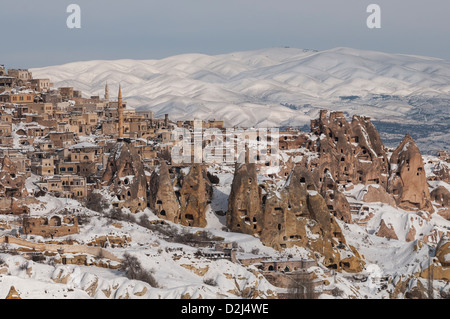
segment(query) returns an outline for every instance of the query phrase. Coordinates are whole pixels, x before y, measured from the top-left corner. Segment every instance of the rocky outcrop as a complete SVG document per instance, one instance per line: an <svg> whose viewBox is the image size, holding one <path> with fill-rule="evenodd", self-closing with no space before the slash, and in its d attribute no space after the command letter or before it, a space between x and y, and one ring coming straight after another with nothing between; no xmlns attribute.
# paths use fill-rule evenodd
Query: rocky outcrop
<svg viewBox="0 0 450 319"><path fill-rule="evenodd" d="M179 221L183 226L204 227L207 225L206 216L207 207L210 202L210 199L212 195L212 188L207 175L206 169L199 164L193 164L190 169L188 174L182 178L179 198L180 202L180 216Z"/></svg>
<svg viewBox="0 0 450 319"><path fill-rule="evenodd" d="M322 187L320 192L324 199L329 210L333 215L334 217L347 223L351 223L352 218L351 215L350 205L347 200L346 196L340 191L338 186L329 172L328 171L323 180Z"/></svg>
<svg viewBox="0 0 450 319"><path fill-rule="evenodd" d="M108 159L107 165L102 178L102 186L108 186L110 191L115 197L113 204L120 208L128 208L133 213L144 210L147 206L147 183L143 165L139 155L133 145L126 140L117 142Z"/></svg>
<svg viewBox="0 0 450 319"><path fill-rule="evenodd" d="M322 110L319 119L311 121L311 130L312 136L306 145L309 150L318 153L318 157L310 159L307 164L308 169L311 169L316 183L319 187L323 182L325 175L330 174L337 184L343 185L360 184L378 184L386 188L388 175L388 160L379 134L368 117L353 116L352 121L348 123L342 112L332 112L327 118L327 111Z"/></svg>
<svg viewBox="0 0 450 319"><path fill-rule="evenodd" d="M435 280L442 280L447 282L450 281L450 240L447 235L443 235L440 240L436 248L434 262L432 263L418 275L421 277L427 279L431 277Z"/></svg>
<svg viewBox="0 0 450 319"><path fill-rule="evenodd" d="M258 190L257 177L254 164L245 164L237 164L231 192L229 199L229 206L227 218L228 226L231 230L259 236L264 245L280 250L296 246L304 247L323 256L322 263L328 267L339 270L344 269L349 272L361 270L363 263L346 245L345 239L339 226L330 212L324 199L319 193L311 173L305 168L297 165L291 172L282 188L271 188L267 185L261 185Z"/></svg>
<svg viewBox="0 0 450 319"><path fill-rule="evenodd" d="M387 204L393 207L396 207L396 203L393 197L389 194L386 191L383 187L379 187L374 185L369 185L366 190L365 194L363 195L362 200L367 203L372 202L379 202Z"/></svg>
<svg viewBox="0 0 450 319"><path fill-rule="evenodd" d="M431 199L429 191L422 158L420 151L410 135L406 135L401 143L394 151L390 159L390 165L391 171L388 184L388 192L393 195L398 207L408 210L425 210L430 212L434 211L431 203Z"/></svg>
<svg viewBox="0 0 450 319"><path fill-rule="evenodd" d="M438 259L442 266L446 267L450 267L450 240L448 236L444 235L440 240L436 248L436 252L435 255L437 259Z"/></svg>
<svg viewBox="0 0 450 319"><path fill-rule="evenodd" d="M194 164L188 167L173 167L169 168L163 161L160 166L153 172L150 178L148 197L149 206L158 217L187 226L198 227L204 227L207 225L206 216L207 209L212 197L212 186L207 174L206 168L199 164Z"/></svg>
<svg viewBox="0 0 450 319"><path fill-rule="evenodd" d="M231 191L228 200L227 227L233 232L239 232L259 236L262 229L263 216L261 206L261 201L264 203L267 197L264 193L261 198L257 180L256 167L254 163L236 163L234 177L232 182Z"/></svg>
<svg viewBox="0 0 450 319"><path fill-rule="evenodd" d="M435 202L443 207L450 207L450 193L446 187L442 186L439 186L433 190L430 194L431 200Z"/></svg>
<svg viewBox="0 0 450 319"><path fill-rule="evenodd" d="M165 162L162 161L161 165L153 172L150 179L149 192L149 206L158 217L174 222L178 222L180 213L180 206L174 188L168 168Z"/></svg>
<svg viewBox="0 0 450 319"><path fill-rule="evenodd" d="M13 300L16 299L23 299L20 296L20 295L17 291L14 286L11 286L9 291L8 294L5 299Z"/></svg>
<svg viewBox="0 0 450 319"><path fill-rule="evenodd" d="M390 225L388 226L384 220L383 218L380 223L380 225L376 234L376 236L381 237L383 237L389 239L393 239L398 240L398 238L392 225Z"/></svg>

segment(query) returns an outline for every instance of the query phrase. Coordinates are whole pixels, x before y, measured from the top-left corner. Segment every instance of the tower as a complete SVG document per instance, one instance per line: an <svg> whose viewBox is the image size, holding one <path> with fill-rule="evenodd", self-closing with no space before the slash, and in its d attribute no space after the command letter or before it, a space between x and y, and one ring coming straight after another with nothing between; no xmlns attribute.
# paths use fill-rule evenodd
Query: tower
<svg viewBox="0 0 450 319"><path fill-rule="evenodd" d="M122 94L120 85L119 84L118 103L118 137L119 139L123 138L123 133L124 129L123 124L123 107Z"/></svg>
<svg viewBox="0 0 450 319"><path fill-rule="evenodd" d="M106 81L105 90L105 100L108 101L109 101L109 88L107 83Z"/></svg>

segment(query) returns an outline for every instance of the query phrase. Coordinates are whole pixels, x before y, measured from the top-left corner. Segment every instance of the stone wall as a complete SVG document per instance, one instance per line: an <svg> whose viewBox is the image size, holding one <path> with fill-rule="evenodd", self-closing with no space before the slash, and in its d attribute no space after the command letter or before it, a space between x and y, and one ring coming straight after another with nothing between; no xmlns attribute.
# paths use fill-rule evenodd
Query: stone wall
<svg viewBox="0 0 450 319"><path fill-rule="evenodd" d="M50 244L36 243L23 240L18 238L8 236L0 237L0 243L16 244L22 246L34 249L40 251L48 251L55 252L62 251L65 253L71 253L75 254L78 253L82 253L89 254L95 256L102 256L109 259L113 261L120 262L120 259L110 252L100 247L95 247L80 245L62 245Z"/></svg>

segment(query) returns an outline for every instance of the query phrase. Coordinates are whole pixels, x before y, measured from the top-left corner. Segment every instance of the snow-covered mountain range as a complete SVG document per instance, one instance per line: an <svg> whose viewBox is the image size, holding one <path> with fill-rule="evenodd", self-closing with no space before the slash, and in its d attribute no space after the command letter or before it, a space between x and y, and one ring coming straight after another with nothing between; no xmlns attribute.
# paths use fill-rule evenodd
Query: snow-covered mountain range
<svg viewBox="0 0 450 319"><path fill-rule="evenodd" d="M185 54L158 60L122 60L108 61L102 60L70 63L63 65L31 69L35 78L51 78L56 87L72 86L86 94L103 96L105 84L109 85L112 97L121 83L124 98L131 107L153 110L158 118L168 113L171 119L223 119L226 125L255 126L299 126L308 125L310 119L316 118L320 109L340 110L349 116L356 114L365 114L375 121L408 124L433 125L435 133L441 132L439 139L444 139L450 120L450 61L436 58L358 50L349 48L337 48L321 51L286 48L272 48L263 50L239 52L212 56L200 54ZM425 128L426 132L414 138L425 138L423 145L427 144L429 130ZM446 143L435 145L436 148L446 148Z"/></svg>

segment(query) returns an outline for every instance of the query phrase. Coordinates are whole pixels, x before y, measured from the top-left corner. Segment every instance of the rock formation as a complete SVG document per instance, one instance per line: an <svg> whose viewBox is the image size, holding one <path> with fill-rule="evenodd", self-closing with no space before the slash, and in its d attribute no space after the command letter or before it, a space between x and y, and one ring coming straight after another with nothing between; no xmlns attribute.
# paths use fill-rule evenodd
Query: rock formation
<svg viewBox="0 0 450 319"><path fill-rule="evenodd" d="M143 165L139 156L133 145L126 140L117 142L108 159L107 166L102 177L102 185L108 186L110 191L116 198L113 204L121 208L128 208L133 213L144 210L147 205L147 183Z"/></svg>
<svg viewBox="0 0 450 319"><path fill-rule="evenodd" d="M327 206L331 213L337 218L347 223L351 223L352 218L351 216L350 205L347 200L344 194L340 191L338 186L329 172L328 171L323 180L322 187L320 193L324 198Z"/></svg>
<svg viewBox="0 0 450 319"><path fill-rule="evenodd" d="M149 196L148 200L149 206L158 217L177 223L179 218L180 210L180 206L172 182L168 168L164 160L161 165L153 172L150 179Z"/></svg>
<svg viewBox="0 0 450 319"><path fill-rule="evenodd" d="M398 240L398 238L392 225L390 225L388 226L384 220L385 219L382 219L378 230L376 234L377 236L386 238Z"/></svg>
<svg viewBox="0 0 450 319"><path fill-rule="evenodd" d="M254 164L245 163L236 165L235 173L228 203L227 225L233 231L259 236L264 244L279 250L296 246L304 247L323 256L323 264L331 268L350 271L360 271L362 267L362 262L355 254L346 247L345 239L339 226L330 212L324 199L318 192L312 175L307 169L301 166L296 166L288 177L282 189L272 189L267 185L263 185L258 188L257 181L257 176ZM348 253L346 257L342 258L344 251Z"/></svg>
<svg viewBox="0 0 450 319"><path fill-rule="evenodd" d="M396 203L393 197L389 194L386 191L383 187L379 187L378 185L369 185L366 190L365 194L362 196L362 200L367 203L374 202L378 202L387 204L393 207L396 207Z"/></svg>
<svg viewBox="0 0 450 319"><path fill-rule="evenodd" d="M317 191L314 181L310 172L301 166L297 166L291 173L282 189L270 192L264 206L264 225L261 235L262 240L265 245L271 246L277 249L298 246L305 247L321 254L324 258L322 262L325 266L336 269L344 269L349 272L361 270L362 266L361 261L347 248L348 258L341 258L342 254L346 249L346 241L339 226L330 212L324 199Z"/></svg>
<svg viewBox="0 0 450 319"><path fill-rule="evenodd" d="M9 291L8 294L5 299L13 300L16 299L23 299L20 296L19 292L16 290L14 286L11 286Z"/></svg>
<svg viewBox="0 0 450 319"><path fill-rule="evenodd" d="M430 193L431 199L443 207L450 207L450 193L448 189L443 186L439 186L436 188Z"/></svg>
<svg viewBox="0 0 450 319"><path fill-rule="evenodd" d="M261 200L264 202L266 198L264 194L261 199L257 180L256 167L254 163L235 163L235 171L230 194L228 198L227 227L232 231L255 235L259 235L262 229L262 222L263 218L261 206Z"/></svg>
<svg viewBox="0 0 450 319"><path fill-rule="evenodd" d="M424 165L420 151L410 135L406 135L400 145L396 148L391 156L390 161L391 171L388 184L388 191L393 195L398 207L408 210L425 210L433 213L433 208L431 204L431 200L424 168Z"/></svg>
<svg viewBox="0 0 450 319"><path fill-rule="evenodd" d="M307 167L312 170L315 182L320 187L326 174L329 173L336 182L341 185L360 184L379 184L386 188L389 167L386 154L379 134L368 117L353 116L351 123L347 122L342 112L332 112L327 118L327 111L320 111L320 119L311 121L311 132L314 134L306 144L309 150L318 152L318 157L309 160Z"/></svg>
<svg viewBox="0 0 450 319"><path fill-rule="evenodd" d="M207 225L206 216L206 211L212 195L212 188L208 178L207 177L206 169L199 164L193 164L190 169L188 174L182 178L179 198L180 202L180 223L185 226L204 227Z"/></svg>

